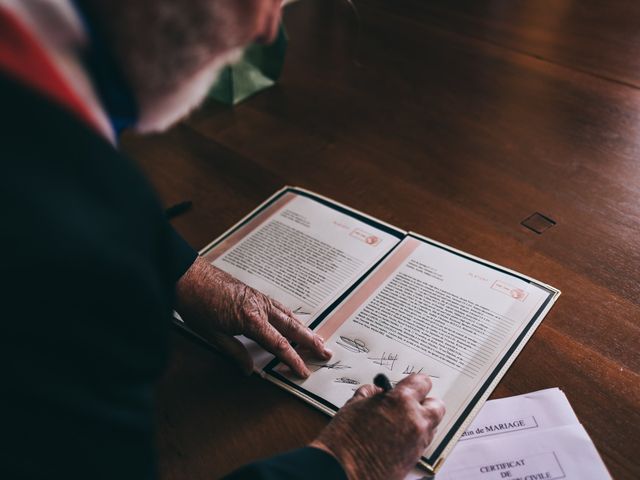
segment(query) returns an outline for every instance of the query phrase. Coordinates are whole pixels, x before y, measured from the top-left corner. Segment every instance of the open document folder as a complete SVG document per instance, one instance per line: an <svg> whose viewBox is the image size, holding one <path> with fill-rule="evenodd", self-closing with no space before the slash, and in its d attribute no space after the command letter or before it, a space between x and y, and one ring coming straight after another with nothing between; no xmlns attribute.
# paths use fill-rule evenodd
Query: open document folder
<svg viewBox="0 0 640 480"><path fill-rule="evenodd" d="M256 367L260 374L332 416L351 396L358 385L371 382L376 373L384 372L395 383L414 371L431 375L433 383L432 395L443 399L447 406L447 412L432 443L424 453L420 463L430 472L436 470L561 293L557 289L513 271L478 258L414 233L404 231L313 193L298 188L288 187L278 192L221 237L205 248L200 254L216 266L289 307L298 318L323 337L335 356L328 362L305 359L312 374L306 381L293 377L285 366L256 348Z"/></svg>
<svg viewBox="0 0 640 480"><path fill-rule="evenodd" d="M436 480L503 480L602 480L611 478L606 468L583 426L579 422L564 393L556 388L518 396L488 401L467 429L436 476ZM405 480L425 480L424 473L416 469Z"/></svg>

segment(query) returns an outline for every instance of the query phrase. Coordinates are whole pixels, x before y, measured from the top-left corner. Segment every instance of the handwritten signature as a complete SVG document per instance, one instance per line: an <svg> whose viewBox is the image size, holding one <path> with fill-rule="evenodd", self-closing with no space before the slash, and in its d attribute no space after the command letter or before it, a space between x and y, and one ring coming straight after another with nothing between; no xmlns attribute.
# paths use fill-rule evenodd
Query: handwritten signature
<svg viewBox="0 0 640 480"><path fill-rule="evenodd" d="M374 364L379 365L391 371L393 371L395 364L398 359L399 355L395 353L389 353L383 352L382 357L368 357L368 359L372 360Z"/></svg>
<svg viewBox="0 0 640 480"><path fill-rule="evenodd" d="M415 369L417 368L413 365L407 365L402 373L404 375L408 375L414 373L419 374L420 372L421 374L424 369L424 367L422 367L418 370Z"/></svg>
<svg viewBox="0 0 640 480"><path fill-rule="evenodd" d="M338 345L349 351L356 353L368 353L369 349L363 340L356 338L350 338L345 336L341 336L336 342L337 346Z"/></svg>
<svg viewBox="0 0 640 480"><path fill-rule="evenodd" d="M334 378L334 383L340 383L354 385L359 385L360 383L359 381L346 377L340 377L335 379Z"/></svg>
<svg viewBox="0 0 640 480"><path fill-rule="evenodd" d="M402 373L404 375L409 375L413 373L414 373L418 374L423 372L424 368L425 367L422 367L417 370L416 371L416 367L413 365L407 365ZM432 378L439 378L439 376L430 375L426 375Z"/></svg>
<svg viewBox="0 0 640 480"><path fill-rule="evenodd" d="M297 315L310 315L311 313L304 310L302 306L300 306L293 310L292 312Z"/></svg>
<svg viewBox="0 0 640 480"><path fill-rule="evenodd" d="M338 360L338 361L331 363L322 364L309 362L308 365L310 365L316 367L315 371L317 371L324 368L327 369L334 369L338 370L345 369L349 369L352 367L344 364L343 365L341 360Z"/></svg>

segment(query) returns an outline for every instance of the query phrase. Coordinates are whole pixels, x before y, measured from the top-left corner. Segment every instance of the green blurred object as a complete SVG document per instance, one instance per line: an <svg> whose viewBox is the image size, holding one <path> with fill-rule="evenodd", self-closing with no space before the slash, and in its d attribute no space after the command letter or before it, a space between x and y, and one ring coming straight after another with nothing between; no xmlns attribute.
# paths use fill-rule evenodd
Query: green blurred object
<svg viewBox="0 0 640 480"><path fill-rule="evenodd" d="M276 40L270 45L253 44L247 48L241 60L235 64L223 69L217 81L209 92L209 97L228 105L234 105L259 92L274 85L280 76L284 65L288 40L283 24L281 24Z"/></svg>

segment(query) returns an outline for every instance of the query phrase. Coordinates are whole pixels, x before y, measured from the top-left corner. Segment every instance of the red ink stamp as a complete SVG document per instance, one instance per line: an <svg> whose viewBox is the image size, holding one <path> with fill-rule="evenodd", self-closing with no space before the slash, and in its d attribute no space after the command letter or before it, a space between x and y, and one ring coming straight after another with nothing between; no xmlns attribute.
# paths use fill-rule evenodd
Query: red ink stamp
<svg viewBox="0 0 640 480"><path fill-rule="evenodd" d="M355 228L349 235L360 240L367 244L372 246L376 246L380 244L381 240L378 236L370 234L359 228Z"/></svg>
<svg viewBox="0 0 640 480"><path fill-rule="evenodd" d="M516 300L523 302L529 294L520 288L513 287L499 280L496 280L491 287L491 288L511 297Z"/></svg>

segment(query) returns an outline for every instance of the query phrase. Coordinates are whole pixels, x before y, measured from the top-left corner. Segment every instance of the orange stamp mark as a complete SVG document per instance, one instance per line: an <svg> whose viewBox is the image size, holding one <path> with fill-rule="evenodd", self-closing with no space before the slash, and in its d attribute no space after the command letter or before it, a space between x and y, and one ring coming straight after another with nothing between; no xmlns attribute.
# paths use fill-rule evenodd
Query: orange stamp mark
<svg viewBox="0 0 640 480"><path fill-rule="evenodd" d="M371 234L359 228L357 228L350 232L350 236L358 239L369 245L373 246L377 246L381 241L380 237Z"/></svg>
<svg viewBox="0 0 640 480"><path fill-rule="evenodd" d="M507 295L516 300L523 302L529 294L520 288L513 287L499 280L496 280L491 287L491 288Z"/></svg>

